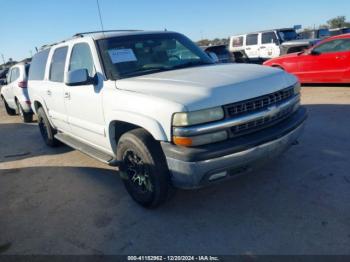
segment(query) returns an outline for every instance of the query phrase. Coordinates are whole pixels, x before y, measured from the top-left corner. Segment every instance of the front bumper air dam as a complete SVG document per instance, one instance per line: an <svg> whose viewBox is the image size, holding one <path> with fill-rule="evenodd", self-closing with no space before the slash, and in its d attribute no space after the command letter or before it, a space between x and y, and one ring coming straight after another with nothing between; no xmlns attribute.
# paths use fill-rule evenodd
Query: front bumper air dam
<svg viewBox="0 0 350 262"><path fill-rule="evenodd" d="M282 128L280 129L285 132L279 136L279 137L244 150L221 156L197 161L185 161L183 153L181 157L174 157L174 153L171 152L171 147L176 147L173 145L162 143L162 146L165 153L168 166L171 173L172 181L175 187L186 189L191 189L200 188L208 185L217 180L223 180L255 169L263 163L273 159L280 155L289 148L292 144L296 142L303 130L306 117L306 110L301 108L292 123L288 123L289 129L286 130ZM212 180L214 174L217 179ZM191 151L191 149L182 149L187 150ZM192 158L197 157L192 155ZM292 124L292 128L289 126Z"/></svg>

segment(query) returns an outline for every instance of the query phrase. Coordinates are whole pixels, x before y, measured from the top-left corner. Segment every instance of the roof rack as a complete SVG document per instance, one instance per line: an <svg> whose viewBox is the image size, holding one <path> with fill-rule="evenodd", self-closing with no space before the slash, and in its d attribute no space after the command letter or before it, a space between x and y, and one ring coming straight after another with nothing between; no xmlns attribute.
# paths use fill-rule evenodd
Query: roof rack
<svg viewBox="0 0 350 262"><path fill-rule="evenodd" d="M77 33L72 37L77 37L81 36L82 37L84 35L97 33L101 33L118 32L128 32L143 31L141 30L137 30L133 29L131 30L105 30L95 31L85 32Z"/></svg>
<svg viewBox="0 0 350 262"><path fill-rule="evenodd" d="M41 51L43 50L51 47L58 44L63 43L72 39L79 37L83 37L85 35L97 33L101 33L118 32L130 32L143 31L141 30L106 30L102 31L102 30L100 31L95 31L85 32L77 33L70 38L57 42L50 44L46 44L40 47L39 50Z"/></svg>

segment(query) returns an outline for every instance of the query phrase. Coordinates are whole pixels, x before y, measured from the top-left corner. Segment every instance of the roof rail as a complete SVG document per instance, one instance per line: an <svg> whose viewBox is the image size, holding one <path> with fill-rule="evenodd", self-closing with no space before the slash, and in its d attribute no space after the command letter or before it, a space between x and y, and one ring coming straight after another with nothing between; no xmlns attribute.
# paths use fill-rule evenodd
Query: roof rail
<svg viewBox="0 0 350 262"><path fill-rule="evenodd" d="M98 33L118 32L126 32L130 31L134 32L139 31L143 31L141 30L106 30L102 31L95 31L85 32L77 33L70 38L54 43L50 44L46 44L40 47L39 50L41 51L45 49L49 48L55 45L68 41L77 37L83 37L84 35Z"/></svg>
<svg viewBox="0 0 350 262"><path fill-rule="evenodd" d="M124 32L133 31L131 32L139 31L143 31L141 30L137 30L133 29L131 30L106 30L94 31L86 32L76 33L76 34L72 36L75 37L82 36L84 35L98 33L102 33L117 32Z"/></svg>

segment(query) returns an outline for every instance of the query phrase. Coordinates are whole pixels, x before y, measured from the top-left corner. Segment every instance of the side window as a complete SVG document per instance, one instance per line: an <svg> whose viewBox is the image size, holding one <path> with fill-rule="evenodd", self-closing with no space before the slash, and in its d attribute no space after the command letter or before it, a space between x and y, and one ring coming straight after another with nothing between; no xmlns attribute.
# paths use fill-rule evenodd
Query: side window
<svg viewBox="0 0 350 262"><path fill-rule="evenodd" d="M31 63L29 71L29 75L28 79L31 80L43 80L45 75L45 70L49 53L50 49L46 49L40 52L35 55L34 56Z"/></svg>
<svg viewBox="0 0 350 262"><path fill-rule="evenodd" d="M258 34L249 34L251 35L247 35L246 42L246 44L247 46L252 45L257 45L258 41Z"/></svg>
<svg viewBox="0 0 350 262"><path fill-rule="evenodd" d="M262 44L269 44L273 43L277 44L277 38L274 32L264 32L266 33L262 33Z"/></svg>
<svg viewBox="0 0 350 262"><path fill-rule="evenodd" d="M321 44L313 49L313 51L320 53L326 53L339 52L343 52L350 51L350 39L337 39L332 41L331 41Z"/></svg>
<svg viewBox="0 0 350 262"><path fill-rule="evenodd" d="M11 83L11 74L12 70L9 70L6 77L7 79L7 83Z"/></svg>
<svg viewBox="0 0 350 262"><path fill-rule="evenodd" d="M234 37L232 40L232 47L239 47L243 46L243 36L239 36L241 37Z"/></svg>
<svg viewBox="0 0 350 262"><path fill-rule="evenodd" d="M60 47L62 48L57 48L54 52L51 62L49 78L50 81L59 82L63 82L64 80L64 71L67 53L68 47Z"/></svg>
<svg viewBox="0 0 350 262"><path fill-rule="evenodd" d="M73 70L82 69L87 69L90 76L92 77L94 74L94 65L92 56L90 48L88 44L86 43L81 43L74 45L71 55L69 67L69 71Z"/></svg>
<svg viewBox="0 0 350 262"><path fill-rule="evenodd" d="M19 68L16 67L12 69L11 72L11 77L10 81L11 83L18 79L19 77Z"/></svg>

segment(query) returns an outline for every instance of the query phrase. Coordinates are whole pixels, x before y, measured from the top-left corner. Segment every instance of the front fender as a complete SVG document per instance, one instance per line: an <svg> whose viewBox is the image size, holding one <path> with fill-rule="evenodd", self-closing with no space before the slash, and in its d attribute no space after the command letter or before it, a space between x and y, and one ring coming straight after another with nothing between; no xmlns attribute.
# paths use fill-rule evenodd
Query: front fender
<svg viewBox="0 0 350 262"><path fill-rule="evenodd" d="M114 138L113 139L114 133L114 122L119 121L135 125L140 127L144 129L152 135L155 140L160 141L169 141L170 135L168 137L161 124L155 119L148 116L137 114L132 112L124 111L115 111L115 110L110 113L106 115L106 123L108 123L107 130L108 130L107 134L108 138L111 143L112 149L115 150L117 144L113 144Z"/></svg>

